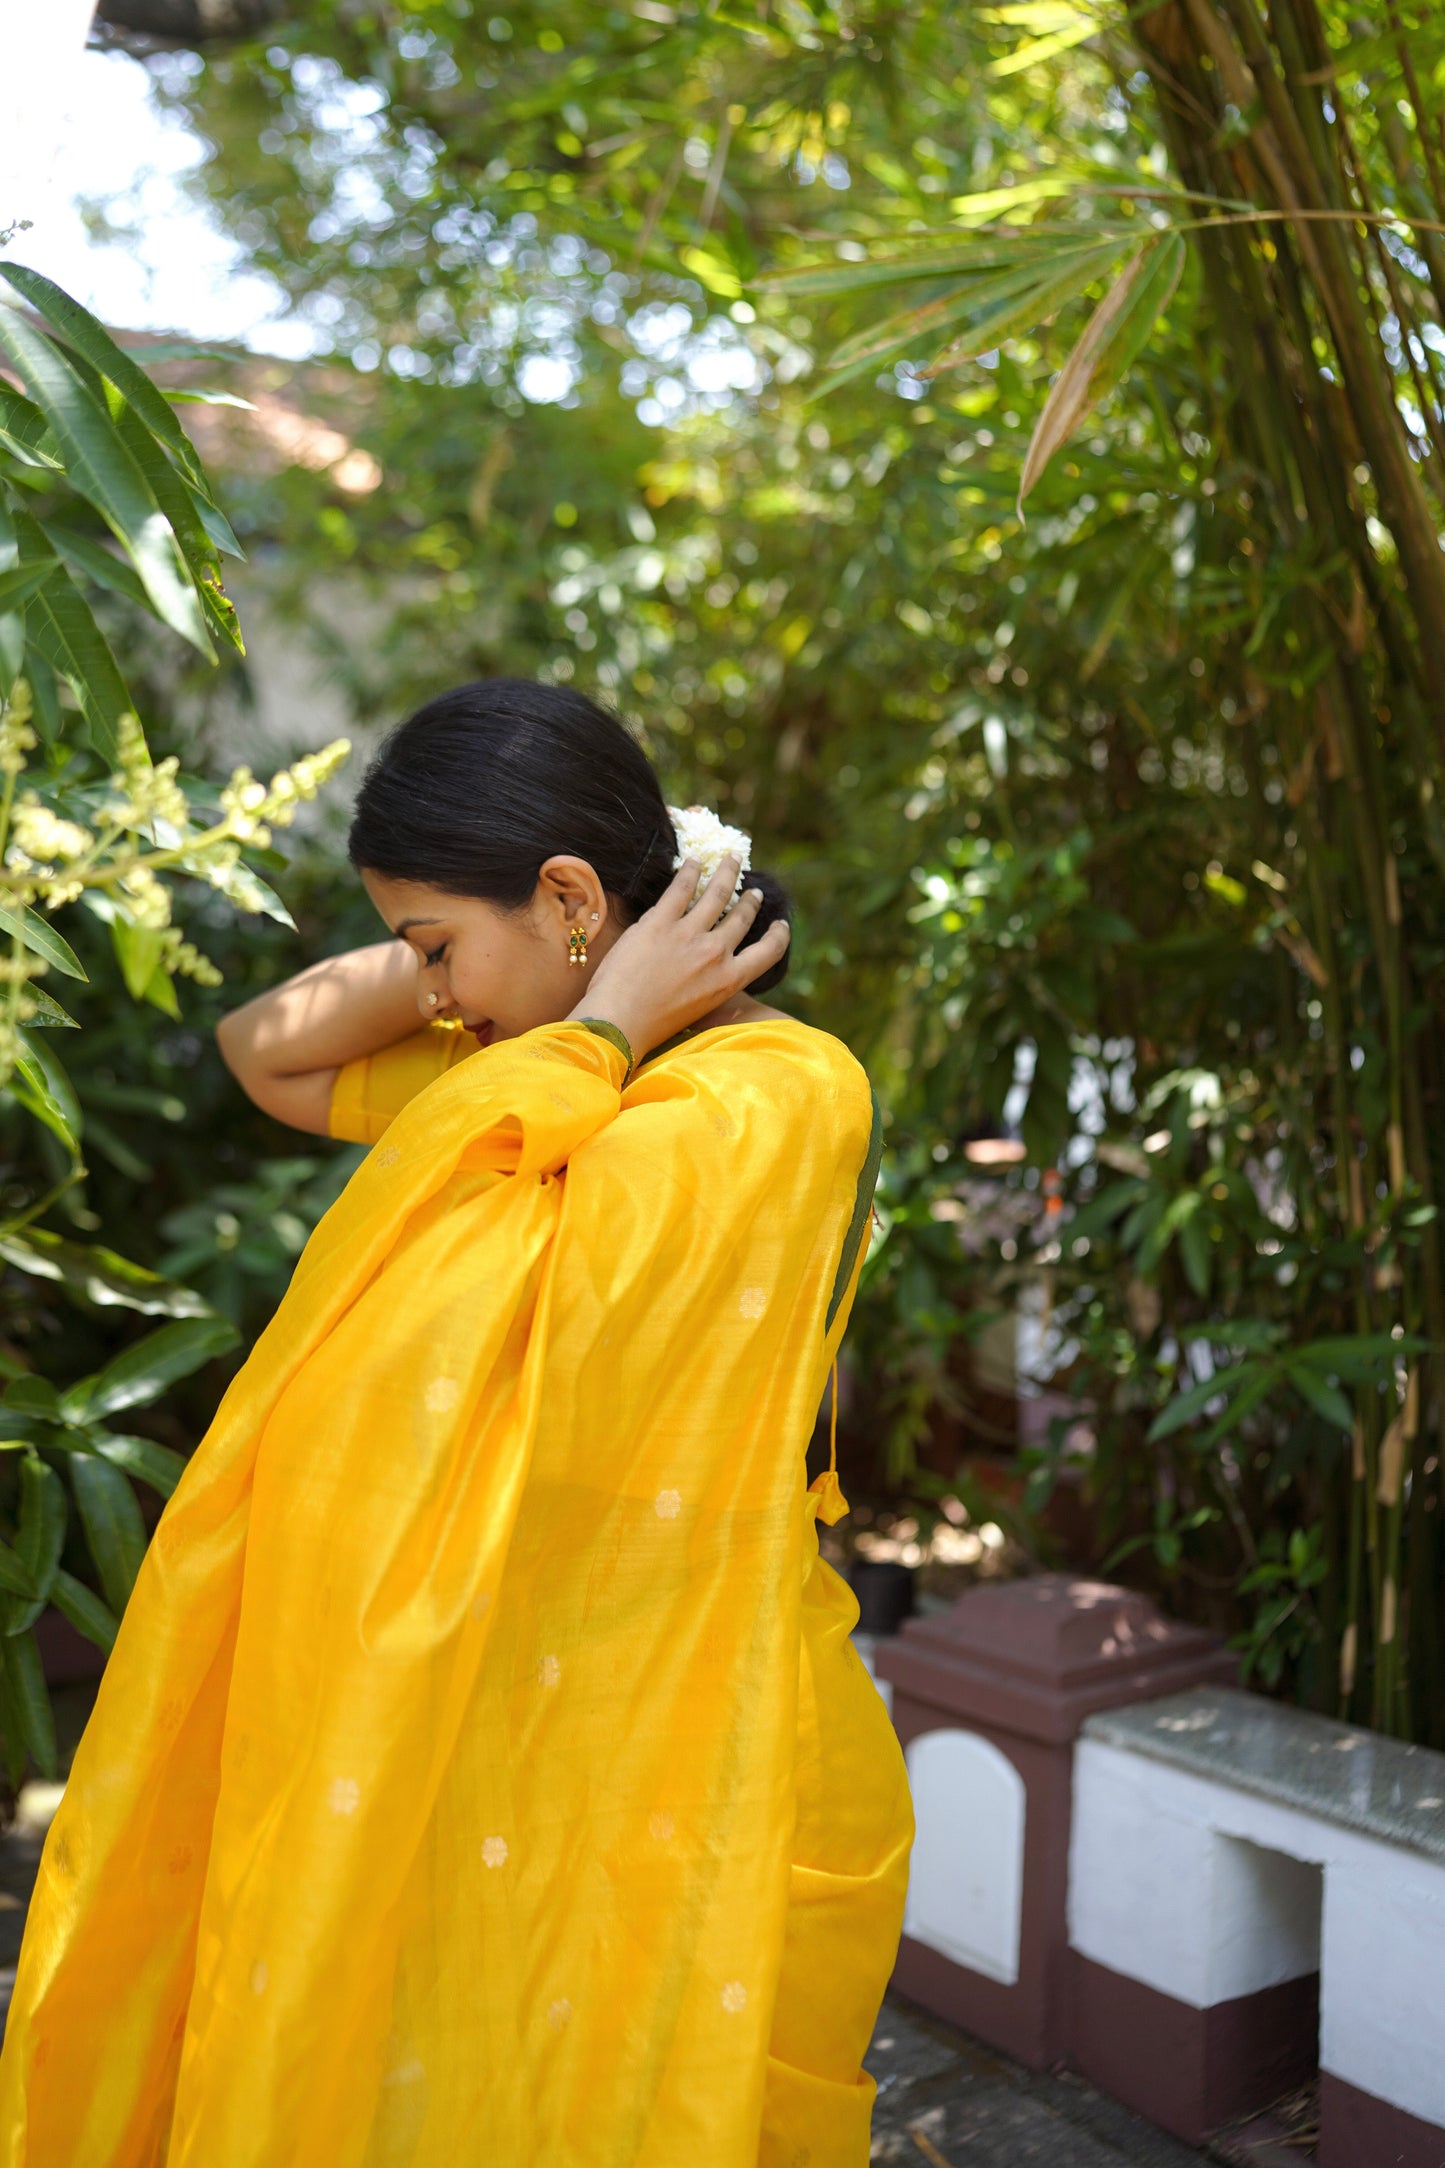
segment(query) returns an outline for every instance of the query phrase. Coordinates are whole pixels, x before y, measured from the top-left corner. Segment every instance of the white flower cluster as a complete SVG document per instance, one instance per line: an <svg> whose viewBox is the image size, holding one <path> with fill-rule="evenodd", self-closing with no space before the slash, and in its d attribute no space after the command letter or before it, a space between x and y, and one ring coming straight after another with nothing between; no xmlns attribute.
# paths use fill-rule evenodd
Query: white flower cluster
<svg viewBox="0 0 1445 2168"><path fill-rule="evenodd" d="M750 866L751 838L746 832L725 823L710 809L695 805L687 808L667 807L679 843L673 866L676 870L689 857L699 864L700 871L694 897L696 901L726 855L733 854L740 859L739 893Z"/></svg>

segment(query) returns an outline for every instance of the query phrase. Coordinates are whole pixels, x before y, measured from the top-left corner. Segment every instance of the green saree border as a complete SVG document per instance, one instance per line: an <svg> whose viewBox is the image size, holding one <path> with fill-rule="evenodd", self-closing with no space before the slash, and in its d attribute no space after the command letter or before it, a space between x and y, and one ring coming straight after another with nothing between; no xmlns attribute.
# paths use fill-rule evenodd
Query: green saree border
<svg viewBox="0 0 1445 2168"><path fill-rule="evenodd" d="M870 1219L883 1152L883 1127L881 1110L876 1093L870 1084L872 1123L867 1154L859 1175L853 1210L845 1236L825 1320L825 1333L830 1330L851 1280Z"/></svg>

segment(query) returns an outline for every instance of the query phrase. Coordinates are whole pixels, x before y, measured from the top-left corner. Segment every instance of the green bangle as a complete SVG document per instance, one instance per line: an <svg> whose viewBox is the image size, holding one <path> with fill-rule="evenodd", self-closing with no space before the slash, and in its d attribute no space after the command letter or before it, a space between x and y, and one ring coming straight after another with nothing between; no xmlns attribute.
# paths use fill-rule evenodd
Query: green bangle
<svg viewBox="0 0 1445 2168"><path fill-rule="evenodd" d="M630 1080L635 1064L630 1044L621 1029L610 1021L598 1019L578 1019L581 1026L609 1043L622 1057L626 1065L625 1085Z"/></svg>

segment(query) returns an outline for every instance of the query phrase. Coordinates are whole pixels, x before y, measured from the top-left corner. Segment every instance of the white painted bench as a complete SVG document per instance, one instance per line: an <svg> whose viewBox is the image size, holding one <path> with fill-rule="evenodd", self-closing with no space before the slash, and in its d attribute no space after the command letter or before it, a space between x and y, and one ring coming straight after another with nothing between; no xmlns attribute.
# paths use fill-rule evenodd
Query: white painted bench
<svg viewBox="0 0 1445 2168"><path fill-rule="evenodd" d="M1230 2117L1264 2106L1314 2065L1316 2015L1322 2102L1319 2168L1445 2168L1445 1757L1232 1690L1202 1689L1089 1717L1075 1750L1068 1916L1074 1971L1073 2055L1088 2077L1193 2143Z"/></svg>

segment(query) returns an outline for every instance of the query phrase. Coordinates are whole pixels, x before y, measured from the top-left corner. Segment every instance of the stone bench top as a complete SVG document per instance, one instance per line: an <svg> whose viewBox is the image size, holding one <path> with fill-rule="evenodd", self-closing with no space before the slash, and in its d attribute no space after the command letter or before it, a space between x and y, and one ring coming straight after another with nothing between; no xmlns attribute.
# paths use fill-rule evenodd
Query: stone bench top
<svg viewBox="0 0 1445 2168"><path fill-rule="evenodd" d="M1083 1726L1085 1736L1445 1861L1445 1755L1292 1708L1244 1691L1203 1688L1094 1715Z"/></svg>

